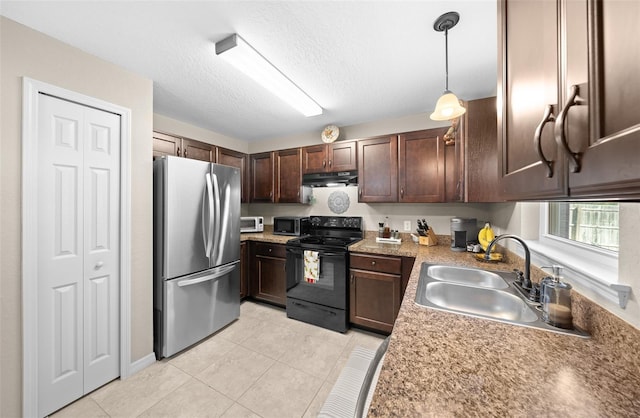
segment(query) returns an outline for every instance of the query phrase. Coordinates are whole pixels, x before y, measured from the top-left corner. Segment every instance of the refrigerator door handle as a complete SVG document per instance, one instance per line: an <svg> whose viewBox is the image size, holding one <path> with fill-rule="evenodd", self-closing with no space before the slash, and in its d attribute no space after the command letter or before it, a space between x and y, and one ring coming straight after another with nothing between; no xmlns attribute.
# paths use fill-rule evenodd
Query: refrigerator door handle
<svg viewBox="0 0 640 418"><path fill-rule="evenodd" d="M206 235L205 246L205 253L207 257L210 257L212 251L213 241L213 219L214 213L213 211L214 207L213 190L211 176L208 172L205 177L206 179L206 194L207 192L206 200L208 203L208 222L205 222L204 211L203 207L203 239L205 235ZM207 234L204 233L206 227Z"/></svg>
<svg viewBox="0 0 640 418"><path fill-rule="evenodd" d="M213 242L213 250L209 257L213 266L218 265L217 254L220 250L219 236L220 230L220 191L218 177L216 174L208 174L213 179L213 207L215 208L210 219L210 229L212 232L211 238Z"/></svg>
<svg viewBox="0 0 640 418"><path fill-rule="evenodd" d="M182 280L177 283L178 286L181 287L192 285L221 278L229 273L234 270L237 266L239 262L236 262L231 265L228 265L215 270L212 274L192 279Z"/></svg>
<svg viewBox="0 0 640 418"><path fill-rule="evenodd" d="M205 248L205 255L208 251L207 228L207 223L205 217L205 211L207 207L208 191L208 185L207 183L203 192L201 210L201 224L202 232L203 244Z"/></svg>
<svg viewBox="0 0 640 418"><path fill-rule="evenodd" d="M216 265L220 264L224 255L224 250L226 246L227 232L229 221L230 211L229 206L229 202L231 195L230 184L227 184L225 188L224 204L222 212L221 227L219 230L219 236L218 234L219 241L218 252L216 260Z"/></svg>

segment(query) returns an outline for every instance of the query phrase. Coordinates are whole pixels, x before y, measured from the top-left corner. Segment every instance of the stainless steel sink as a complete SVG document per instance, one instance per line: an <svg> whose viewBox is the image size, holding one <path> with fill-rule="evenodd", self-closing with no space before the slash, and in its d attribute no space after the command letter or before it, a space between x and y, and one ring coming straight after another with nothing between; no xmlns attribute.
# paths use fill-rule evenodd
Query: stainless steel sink
<svg viewBox="0 0 640 418"><path fill-rule="evenodd" d="M444 281L496 289L505 289L509 287L506 281L496 273L478 269L458 267L454 266L436 265L432 265L427 268L427 275L432 278Z"/></svg>
<svg viewBox="0 0 640 418"><path fill-rule="evenodd" d="M415 300L417 305L433 309L515 325L540 329L557 333L589 338L588 334L578 329L569 330L553 327L542 320L538 303L533 303L517 291L513 283L516 279L516 275L510 272L490 271L478 269L423 263L421 269Z"/></svg>
<svg viewBox="0 0 640 418"><path fill-rule="evenodd" d="M423 298L432 304L445 309L482 317L489 317L495 319L528 323L535 322L539 318L532 309L519 297L500 290L484 288L480 288L448 282L432 282L427 284L426 289L422 294Z"/></svg>

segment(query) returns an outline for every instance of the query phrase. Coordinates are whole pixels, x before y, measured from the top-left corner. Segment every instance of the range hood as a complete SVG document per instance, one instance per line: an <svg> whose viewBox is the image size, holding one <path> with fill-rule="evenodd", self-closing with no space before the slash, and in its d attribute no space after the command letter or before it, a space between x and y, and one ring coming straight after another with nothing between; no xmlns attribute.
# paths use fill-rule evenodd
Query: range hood
<svg viewBox="0 0 640 418"><path fill-rule="evenodd" d="M316 187L327 187L357 185L357 171L346 171L342 172L306 174L303 175L302 184L303 186Z"/></svg>

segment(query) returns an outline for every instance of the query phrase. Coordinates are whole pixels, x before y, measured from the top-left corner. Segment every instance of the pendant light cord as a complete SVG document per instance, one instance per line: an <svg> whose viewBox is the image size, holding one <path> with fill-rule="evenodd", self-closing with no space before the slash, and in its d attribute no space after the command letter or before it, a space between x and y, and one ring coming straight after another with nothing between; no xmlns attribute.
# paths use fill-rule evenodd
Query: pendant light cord
<svg viewBox="0 0 640 418"><path fill-rule="evenodd" d="M445 32L445 91L449 91L448 86L448 28L446 28L444 32Z"/></svg>

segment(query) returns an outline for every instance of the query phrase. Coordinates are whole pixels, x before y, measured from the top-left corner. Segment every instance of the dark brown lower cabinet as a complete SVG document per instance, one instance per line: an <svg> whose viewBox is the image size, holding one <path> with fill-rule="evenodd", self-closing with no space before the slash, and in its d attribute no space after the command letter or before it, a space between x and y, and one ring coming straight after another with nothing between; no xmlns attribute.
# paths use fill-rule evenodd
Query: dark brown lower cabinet
<svg viewBox="0 0 640 418"><path fill-rule="evenodd" d="M391 333L396 318L400 307L414 259L409 257L397 257L352 253L350 257L350 323L385 333Z"/></svg>
<svg viewBox="0 0 640 418"><path fill-rule="evenodd" d="M253 299L269 302L284 307L286 304L286 275L285 271L286 257L285 245L260 242L250 242L250 254L252 267L249 282L249 293Z"/></svg>
<svg viewBox="0 0 640 418"><path fill-rule="evenodd" d="M247 249L247 241L240 243L240 297L241 299L245 298L248 294L248 274L249 268L248 261L249 261Z"/></svg>

